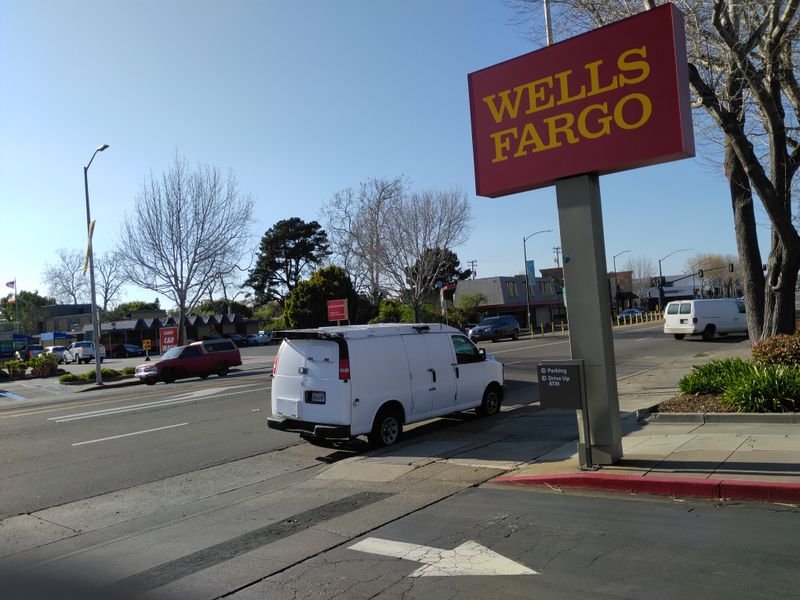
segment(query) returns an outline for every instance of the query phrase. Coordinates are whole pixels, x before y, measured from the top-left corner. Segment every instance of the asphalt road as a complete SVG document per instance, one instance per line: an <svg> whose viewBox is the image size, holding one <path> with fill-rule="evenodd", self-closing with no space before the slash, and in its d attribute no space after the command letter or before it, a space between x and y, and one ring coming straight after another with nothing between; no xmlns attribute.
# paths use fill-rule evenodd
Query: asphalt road
<svg viewBox="0 0 800 600"><path fill-rule="evenodd" d="M296 435L267 430L265 420L269 413L270 369L277 346L242 349L244 366L224 378L194 379L153 386L142 385L67 395L42 404L20 403L0 410L0 519L41 509L292 446L301 442ZM659 324L622 329L614 334L618 377L660 365L671 356L683 356L723 344L747 343L740 338L718 338L713 341L675 340L662 334ZM505 364L508 389L507 406L537 401L535 366L539 360L570 357L568 335L483 344ZM423 436L427 430L446 427L460 416L415 426L409 435ZM322 457L333 461L364 449L357 445L345 451L321 451ZM113 368L140 362L136 359L107 360L104 364ZM76 372L92 367L84 365L69 367Z"/></svg>
<svg viewBox="0 0 800 600"><path fill-rule="evenodd" d="M230 596L234 599L300 600L310 598L401 598L405 600L438 598L469 599L503 598L569 600L586 597L593 600L701 598L711 600L797 598L796 537L800 529L797 510L772 506L732 505L652 499L633 499L616 496L596 497L527 489L504 489L489 487L471 488L346 543ZM492 575L492 569L500 570L496 560L487 564L483 546L531 572ZM481 545L471 555L468 549L473 542ZM400 550L401 556L391 556L392 549ZM460 552L447 556L456 547Z"/></svg>

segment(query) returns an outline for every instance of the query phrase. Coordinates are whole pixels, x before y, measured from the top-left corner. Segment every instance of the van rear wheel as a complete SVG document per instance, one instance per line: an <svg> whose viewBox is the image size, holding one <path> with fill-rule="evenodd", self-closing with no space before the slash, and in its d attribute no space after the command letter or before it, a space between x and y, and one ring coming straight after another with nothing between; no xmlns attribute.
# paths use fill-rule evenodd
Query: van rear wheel
<svg viewBox="0 0 800 600"><path fill-rule="evenodd" d="M711 340L714 336L715 334L715 328L712 324L706 327L706 328L702 333L702 339L705 341Z"/></svg>
<svg viewBox="0 0 800 600"><path fill-rule="evenodd" d="M674 334L674 338L677 340L681 340L684 339L685 335L686 334Z"/></svg>
<svg viewBox="0 0 800 600"><path fill-rule="evenodd" d="M402 417L399 410L394 407L389 406L381 409L376 416L372 429L368 436L369 443L374 448L379 448L395 444L400 438L402 434Z"/></svg>

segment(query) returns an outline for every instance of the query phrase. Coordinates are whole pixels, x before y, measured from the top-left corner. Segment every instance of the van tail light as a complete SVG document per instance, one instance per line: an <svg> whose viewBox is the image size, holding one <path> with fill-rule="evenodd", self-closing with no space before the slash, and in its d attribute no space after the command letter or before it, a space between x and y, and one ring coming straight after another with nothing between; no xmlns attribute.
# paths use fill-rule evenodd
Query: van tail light
<svg viewBox="0 0 800 600"><path fill-rule="evenodd" d="M276 353L276 355L273 362L272 371L272 375L275 376L277 372L278 362L278 356Z"/></svg>
<svg viewBox="0 0 800 600"><path fill-rule="evenodd" d="M692 322L694 323L692 324L697 324L698 320L697 317L693 317Z"/></svg>
<svg viewBox="0 0 800 600"><path fill-rule="evenodd" d="M339 359L339 380L350 380L350 366L349 359Z"/></svg>

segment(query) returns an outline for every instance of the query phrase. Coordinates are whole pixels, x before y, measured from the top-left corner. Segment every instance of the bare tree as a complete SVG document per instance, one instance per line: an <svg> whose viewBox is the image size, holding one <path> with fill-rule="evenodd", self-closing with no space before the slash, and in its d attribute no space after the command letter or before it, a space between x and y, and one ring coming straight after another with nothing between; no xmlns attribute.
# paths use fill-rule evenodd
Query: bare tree
<svg viewBox="0 0 800 600"><path fill-rule="evenodd" d="M193 171L189 171L184 160L176 153L173 164L159 179L150 174L137 196L133 215L125 219L121 237L127 243L117 249L125 265L128 278L132 283L171 298L178 308L181 341L185 340L185 316L214 282L221 270L237 261L250 238L249 233L253 217L253 201L239 192L237 181L231 171L224 179L217 167L200 165Z"/></svg>
<svg viewBox="0 0 800 600"><path fill-rule="evenodd" d="M648 290L652 287L651 282L651 277L657 276L657 270L653 261L649 256L643 255L632 255L626 260L624 270L631 271L632 285L632 290L640 299L645 297Z"/></svg>
<svg viewBox="0 0 800 600"><path fill-rule="evenodd" d="M392 290L404 297L413 309L415 320L419 318L419 310L424 298L430 291L431 282L442 276L447 268L447 262L441 258L447 254L435 250L448 250L466 240L470 230L471 210L464 193L456 189L446 191L436 190L412 194L397 201L393 207L392 218L385 221L380 264Z"/></svg>
<svg viewBox="0 0 800 600"><path fill-rule="evenodd" d="M686 22L689 81L696 98L696 120L714 127L701 126L700 131L710 132L721 152L720 161L729 183L750 335L754 341L779 333L791 333L795 330L794 301L800 258L800 238L792 220L792 193L800 160L800 144L796 136L800 106L800 85L796 76L797 45L800 34L799 0L678 0L674 3L686 14ZM603 25L664 2L651 0L560 0L560 24L573 33ZM758 197L771 222L772 231L767 278L763 275L756 231L753 194ZM537 3L532 0L510 0L523 22Z"/></svg>
<svg viewBox="0 0 800 600"><path fill-rule="evenodd" d="M87 301L89 290L88 278L83 274L85 255L77 250L69 250L62 248L57 250L58 262L53 265L47 265L43 273L43 279L48 282L48 290L50 295L56 298L57 302L77 304Z"/></svg>
<svg viewBox="0 0 800 600"><path fill-rule="evenodd" d="M384 296L387 285L381 269L381 257L383 253L384 235L387 219L392 218L399 203L403 197L407 183L403 176L392 179L373 178L361 184L357 192L351 188L339 191L322 210L334 259L348 274L356 290L366 295L376 307Z"/></svg>
<svg viewBox="0 0 800 600"><path fill-rule="evenodd" d="M111 306L116 304L121 288L127 281L123 265L122 258L117 252L107 252L99 257L95 257L96 287L96 292L99 297L101 310L105 312L109 310Z"/></svg>

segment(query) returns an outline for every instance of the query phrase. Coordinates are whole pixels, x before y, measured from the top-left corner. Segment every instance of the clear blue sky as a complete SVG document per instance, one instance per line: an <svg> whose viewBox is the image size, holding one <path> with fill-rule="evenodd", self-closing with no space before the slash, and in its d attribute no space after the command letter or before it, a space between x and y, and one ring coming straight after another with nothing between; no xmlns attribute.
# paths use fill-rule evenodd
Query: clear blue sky
<svg viewBox="0 0 800 600"><path fill-rule="evenodd" d="M88 0L0 0L0 281L18 280L18 289L48 291L42 273L58 248L85 249L85 210L82 168L101 143L111 148L96 157L89 172L92 217L97 220L95 253L110 249L146 175L166 170L177 148L191 165L202 162L233 170L243 190L256 198L257 237L282 218L320 219L320 207L337 191L374 177L408 176L414 189L461 187L473 203L474 232L456 251L463 265L475 259L479 277L519 273L523 271L522 237L544 228L556 230L528 240L528 255L540 268L554 266L553 246L560 245L554 188L491 200L475 196L466 74L534 49L510 22L511 12L501 0L307 1L142 0L133 2ZM695 158L601 178L608 269L613 255L631 249L616 262L619 270L629 255L647 255L655 261L676 249L690 246L696 253L737 253L727 185L722 175ZM664 262L664 273L681 273L689 253L679 253ZM123 300L153 300L154 292L127 288ZM768 241L767 218L758 211L762 249Z"/></svg>

